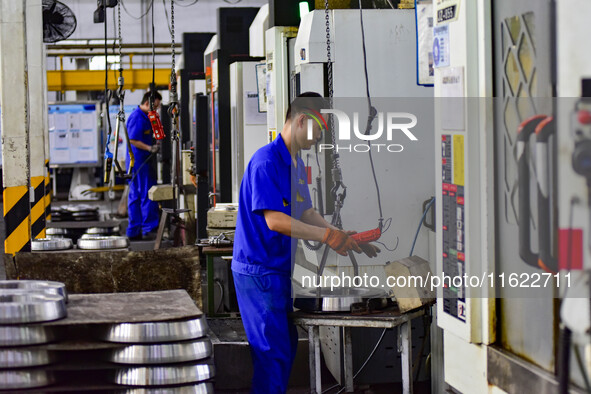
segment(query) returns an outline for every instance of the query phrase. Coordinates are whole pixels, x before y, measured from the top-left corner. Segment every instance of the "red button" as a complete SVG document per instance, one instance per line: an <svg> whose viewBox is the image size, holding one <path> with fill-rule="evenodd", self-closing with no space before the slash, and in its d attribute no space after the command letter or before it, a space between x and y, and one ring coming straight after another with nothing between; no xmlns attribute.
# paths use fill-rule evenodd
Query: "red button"
<svg viewBox="0 0 591 394"><path fill-rule="evenodd" d="M578 121L582 124L586 124L584 125L591 124L591 113L588 111L584 110L580 110L578 113Z"/></svg>

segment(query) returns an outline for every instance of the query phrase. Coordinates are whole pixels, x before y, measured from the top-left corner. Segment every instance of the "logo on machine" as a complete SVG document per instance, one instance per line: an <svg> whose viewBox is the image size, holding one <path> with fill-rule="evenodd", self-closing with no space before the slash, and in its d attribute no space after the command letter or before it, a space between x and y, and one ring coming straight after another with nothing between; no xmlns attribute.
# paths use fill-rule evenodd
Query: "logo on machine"
<svg viewBox="0 0 591 394"><path fill-rule="evenodd" d="M411 113L401 112L376 113L377 126L374 121L371 133L365 134L363 129L367 121L367 117L360 120L359 112L354 112L352 126L349 116L343 111L332 109L323 109L319 112L323 114L333 114L338 124L338 141L350 141L352 133L357 139L365 141L375 141L381 138L385 131L387 141L392 141L395 133L403 133L410 141L418 141L417 137L410 130L417 125L417 117ZM380 151L386 151L394 153L402 152L404 148L402 144L368 143L343 145L341 144L319 144L319 151L328 150L356 152L368 152L371 148ZM313 139L312 127L313 123L310 119L308 122L308 139ZM360 128L360 121L362 124Z"/></svg>

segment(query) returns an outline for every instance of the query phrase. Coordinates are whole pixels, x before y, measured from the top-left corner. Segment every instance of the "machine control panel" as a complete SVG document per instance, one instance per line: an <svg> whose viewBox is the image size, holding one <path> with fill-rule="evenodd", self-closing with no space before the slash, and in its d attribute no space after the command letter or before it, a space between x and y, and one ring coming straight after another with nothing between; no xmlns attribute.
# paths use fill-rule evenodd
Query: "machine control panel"
<svg viewBox="0 0 591 394"><path fill-rule="evenodd" d="M441 226L443 245L443 276L451 279L444 279L443 290L443 308L444 312L462 321L466 321L466 299L464 283L456 280L454 285L454 278L464 277L466 260L465 247L465 216L464 207L465 201L463 173L463 135L442 135L441 145L442 153L442 214L443 218Z"/></svg>

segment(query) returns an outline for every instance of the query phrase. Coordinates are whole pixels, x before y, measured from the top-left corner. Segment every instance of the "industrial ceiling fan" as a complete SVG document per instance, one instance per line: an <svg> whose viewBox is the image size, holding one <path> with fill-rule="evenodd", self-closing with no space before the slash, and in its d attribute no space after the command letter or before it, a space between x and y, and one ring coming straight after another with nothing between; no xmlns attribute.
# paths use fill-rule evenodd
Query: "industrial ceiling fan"
<svg viewBox="0 0 591 394"><path fill-rule="evenodd" d="M52 43L66 39L75 31L77 24L76 18L71 9L61 2L54 0L43 0L42 4L43 10L43 41L46 43Z"/></svg>

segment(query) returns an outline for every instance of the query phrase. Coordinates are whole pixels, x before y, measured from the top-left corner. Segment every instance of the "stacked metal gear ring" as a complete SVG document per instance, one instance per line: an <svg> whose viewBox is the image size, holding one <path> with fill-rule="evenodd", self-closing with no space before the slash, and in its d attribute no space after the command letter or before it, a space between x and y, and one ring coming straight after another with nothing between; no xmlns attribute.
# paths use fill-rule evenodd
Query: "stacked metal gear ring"
<svg viewBox="0 0 591 394"><path fill-rule="evenodd" d="M182 385L183 392L192 393L210 393L214 389L206 382L215 376L215 369L211 361L212 349L211 340L206 336L208 328L205 317L190 320L119 324L109 327L102 337L104 341L129 344L130 345L113 351L109 360L114 363L126 365L115 373L114 380L115 384L145 387L147 391L139 392L153 392L149 390L153 385L163 390L161 386Z"/></svg>
<svg viewBox="0 0 591 394"><path fill-rule="evenodd" d="M55 238L42 238L36 239L31 241L31 251L51 251L64 250L71 249L73 245L72 239L68 238Z"/></svg>
<svg viewBox="0 0 591 394"><path fill-rule="evenodd" d="M46 344L55 340L55 334L51 328L37 324L64 318L67 314L66 306L67 292L64 284L57 282L25 280L21 281L10 281L0 281L0 390L36 389L52 384L55 380L52 373L43 368L54 361L53 354L48 350L38 346Z"/></svg>
<svg viewBox="0 0 591 394"><path fill-rule="evenodd" d="M46 237L49 238L62 238L66 236L68 232L67 229L63 228L47 228L46 231Z"/></svg>
<svg viewBox="0 0 591 394"><path fill-rule="evenodd" d="M128 248L129 244L129 241L127 237L119 236L88 236L78 239L78 249L91 250L118 249Z"/></svg>
<svg viewBox="0 0 591 394"><path fill-rule="evenodd" d="M198 384L182 386L174 386L174 393L181 394L210 394L214 393L213 383L200 383ZM166 388L162 389L162 388L136 388L125 391L126 394L161 394L170 393L172 389Z"/></svg>
<svg viewBox="0 0 591 394"><path fill-rule="evenodd" d="M0 293L4 292L5 293L16 294L39 293L53 295L57 295L63 297L65 302L68 303L68 294L64 283L52 281L26 280L5 280L0 282Z"/></svg>

